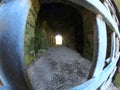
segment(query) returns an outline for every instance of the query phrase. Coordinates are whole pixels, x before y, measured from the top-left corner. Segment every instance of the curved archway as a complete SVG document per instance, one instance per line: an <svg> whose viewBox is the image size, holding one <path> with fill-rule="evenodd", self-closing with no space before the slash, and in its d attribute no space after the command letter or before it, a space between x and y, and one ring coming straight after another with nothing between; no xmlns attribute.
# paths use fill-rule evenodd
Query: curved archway
<svg viewBox="0 0 120 90"><path fill-rule="evenodd" d="M54 41L56 33L57 34L61 34L63 37L63 45L64 45L70 48L70 47L77 50L78 52L82 54L83 50L83 25L82 16L79 11L78 11L74 8L69 5L67 5L60 3L53 3L49 4L42 4L41 7L40 11L38 15L38 19L36 25L35 38L35 49L36 53L39 49L45 49L55 45ZM41 40L44 39L43 41Z"/></svg>

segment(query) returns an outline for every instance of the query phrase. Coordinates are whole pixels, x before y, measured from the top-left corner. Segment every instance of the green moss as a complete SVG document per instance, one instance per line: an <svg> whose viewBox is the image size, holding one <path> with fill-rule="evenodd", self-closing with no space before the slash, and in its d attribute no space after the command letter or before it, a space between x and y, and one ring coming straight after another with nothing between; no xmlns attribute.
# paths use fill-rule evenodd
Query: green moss
<svg viewBox="0 0 120 90"><path fill-rule="evenodd" d="M31 26L27 24L25 33L25 37L24 41L25 39L24 48L25 61L27 65L31 63L34 59L34 55L35 57L34 52L35 54L34 49L34 40L33 42L34 38L34 30Z"/></svg>
<svg viewBox="0 0 120 90"><path fill-rule="evenodd" d="M26 28L25 32L24 45L24 57L26 65L28 65L32 63L35 58L35 52L34 48L35 48L34 42L35 34L35 26L38 13L40 9L40 7L39 0L32 0L31 3L31 5L27 20Z"/></svg>
<svg viewBox="0 0 120 90"><path fill-rule="evenodd" d="M115 2L118 8L118 9L120 13L120 0L115 0Z"/></svg>
<svg viewBox="0 0 120 90"><path fill-rule="evenodd" d="M45 50L49 48L50 47L55 45L55 40L54 39L55 35L54 34L50 29L48 25L47 25L45 21L40 24L42 25L38 25L36 29L35 36L35 53L38 53L38 51L43 50Z"/></svg>
<svg viewBox="0 0 120 90"><path fill-rule="evenodd" d="M116 86L120 89L120 73L118 73L114 82Z"/></svg>

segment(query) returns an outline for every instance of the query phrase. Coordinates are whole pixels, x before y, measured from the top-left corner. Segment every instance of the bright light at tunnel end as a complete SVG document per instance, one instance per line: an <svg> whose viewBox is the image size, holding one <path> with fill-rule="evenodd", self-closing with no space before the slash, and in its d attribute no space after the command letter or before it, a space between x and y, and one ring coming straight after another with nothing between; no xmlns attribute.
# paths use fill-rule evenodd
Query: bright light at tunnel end
<svg viewBox="0 0 120 90"><path fill-rule="evenodd" d="M55 36L55 39L56 45L62 45L63 39L61 35L59 34Z"/></svg>

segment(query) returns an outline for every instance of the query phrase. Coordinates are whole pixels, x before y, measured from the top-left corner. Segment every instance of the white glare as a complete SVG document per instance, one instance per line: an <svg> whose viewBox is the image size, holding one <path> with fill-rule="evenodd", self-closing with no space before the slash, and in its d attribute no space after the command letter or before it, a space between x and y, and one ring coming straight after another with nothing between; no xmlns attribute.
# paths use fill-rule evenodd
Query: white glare
<svg viewBox="0 0 120 90"><path fill-rule="evenodd" d="M56 35L55 38L56 45L62 45L62 36L60 35Z"/></svg>

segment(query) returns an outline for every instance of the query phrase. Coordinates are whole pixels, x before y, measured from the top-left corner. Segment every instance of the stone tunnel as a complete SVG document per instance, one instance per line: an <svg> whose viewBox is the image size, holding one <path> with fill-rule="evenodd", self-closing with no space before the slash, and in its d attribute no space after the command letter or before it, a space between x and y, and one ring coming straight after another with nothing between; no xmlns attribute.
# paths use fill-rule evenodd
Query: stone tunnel
<svg viewBox="0 0 120 90"><path fill-rule="evenodd" d="M91 64L91 62L83 58L80 60L78 59L82 57L81 56L85 57L90 60L92 60L93 54L94 42L93 37L94 39L93 26L93 17L92 19L93 14L86 9L81 6L74 7L70 4L58 3L53 1L52 3L43 2L43 4L41 1L41 6L37 16L35 28L34 35L32 39L34 39L34 43L32 40L31 42L34 48L33 50L35 53L34 58L36 58L40 60L36 61L36 59L31 58L33 59L31 60L35 60L33 64L32 62L32 66L30 65L28 70L29 76L30 77L31 77L33 85L36 90L40 90L42 89L46 90L49 89L53 89L57 90L58 89L63 90L61 89L66 89L84 82L87 78L89 71L91 65L87 65L87 64ZM49 72L50 71L46 69L47 71L46 73L41 71L35 71L34 69L38 67L35 63L41 62L42 60L42 56L46 60L50 59L53 66L48 65L49 69L51 67L57 68L53 73L53 71ZM72 72L76 69L77 71L77 67L81 71L80 68L87 68L82 70L87 70L85 75L84 71L80 73L84 73L82 74L79 73L81 72L72 73L72 74L68 75L68 73L65 73L66 70L70 71L64 66L68 66L71 65L72 68L70 69L71 71ZM39 78L40 78L38 73L34 73L36 72L40 72L44 74L43 77L45 74L51 75L51 76L51 80L46 79L45 81L41 79L40 82L35 82L36 79ZM60 46L55 44L55 37L58 33L59 34L63 37L63 44L61 45ZM62 61L66 61L71 63L74 59L76 61L72 65L70 64L63 63L62 66L61 65ZM82 59L84 60L83 63L84 65L80 67L79 66ZM61 61L61 62L57 62L53 60L56 59L57 59ZM80 75L76 75L76 78L73 78L75 73ZM27 64L31 63L30 59L28 59L28 63ZM44 83L41 82L48 82L48 85ZM60 68L60 67L64 67L62 71ZM28 57L24 57L26 58L30 58L30 54ZM70 61L67 61L67 58L72 58L68 60ZM36 78L33 79L34 76L38 77L35 79ZM31 49L28 47L24 49ZM52 56L51 55L55 54L56 51L56 55ZM25 43L28 42L28 38L26 42L25 40ZM31 35L27 37L31 38ZM45 67L41 65L41 68ZM72 81L70 82L69 79L74 81ZM28 33L26 29L26 34ZM75 59L79 60L77 62ZM86 65L84 61L85 61L86 60ZM80 10L77 8L81 8ZM27 54L30 52L26 52ZM42 86L40 85L38 84L42 84ZM58 73L59 68L60 70ZM64 70L64 73L62 73L63 71ZM60 73L61 71L61 74L57 74ZM51 74L52 74L54 75L52 76ZM56 79L54 78L55 76L56 78ZM58 78L62 77L61 78L61 79ZM77 78L78 76L79 78L79 79ZM58 85L61 84L61 86ZM68 77L63 77L66 76ZM69 83L71 84L66 84ZM32 57L32 53L31 56ZM56 71L56 75L55 73ZM64 85L65 83L65 87Z"/></svg>
<svg viewBox="0 0 120 90"><path fill-rule="evenodd" d="M55 35L60 34L63 36L63 45L69 48L71 48L75 50L84 56L91 60L92 60L93 51L94 45L94 40L93 22L94 24L92 16L94 16L93 14L86 9L80 6L75 7L61 3L49 3L51 4L42 3L40 9L38 12L35 26L31 26L35 23L34 22L30 24L29 22L32 21L32 15L28 16L29 19L28 20L26 33L30 33L31 34L26 35L27 41L25 38L25 44L30 43L28 46L29 48L28 49L30 50L26 50L27 54L30 52L35 52L36 53L41 49L47 49L50 47L55 46ZM28 32L29 29L31 29L33 28L36 30L29 30L32 32ZM32 43L33 46L29 46ZM33 58L31 53L31 59ZM56 8L55 10L52 8ZM81 8L80 10L77 8ZM30 10L32 13L31 9ZM35 42L32 41L34 40ZM49 11L48 9L49 7ZM80 37L80 41L79 39ZM30 49L31 47L31 51ZM26 58L28 58L27 56ZM30 61L30 58L29 59Z"/></svg>

